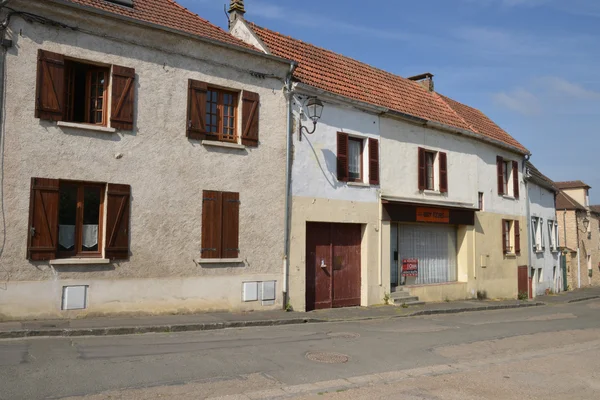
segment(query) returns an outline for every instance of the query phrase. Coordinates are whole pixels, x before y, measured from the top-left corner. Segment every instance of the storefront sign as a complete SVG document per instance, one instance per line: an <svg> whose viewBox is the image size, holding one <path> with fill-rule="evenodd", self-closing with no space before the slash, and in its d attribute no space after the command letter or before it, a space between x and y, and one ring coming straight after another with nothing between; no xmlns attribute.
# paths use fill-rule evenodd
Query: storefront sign
<svg viewBox="0 0 600 400"><path fill-rule="evenodd" d="M407 277L417 277L418 275L418 259L403 259L402 262L402 276Z"/></svg>
<svg viewBox="0 0 600 400"><path fill-rule="evenodd" d="M416 218L417 222L447 223L446 224L450 222L450 213L448 209L428 208L418 207L416 211Z"/></svg>

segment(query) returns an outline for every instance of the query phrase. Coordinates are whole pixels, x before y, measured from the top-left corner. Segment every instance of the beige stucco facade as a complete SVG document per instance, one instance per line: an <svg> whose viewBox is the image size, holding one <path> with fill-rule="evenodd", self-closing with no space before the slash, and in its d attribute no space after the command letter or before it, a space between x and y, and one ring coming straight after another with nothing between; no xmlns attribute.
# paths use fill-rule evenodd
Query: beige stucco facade
<svg viewBox="0 0 600 400"><path fill-rule="evenodd" d="M5 241L0 260L0 318L61 317L122 313L164 313L215 310L245 310L282 308L281 290L284 229L286 126L287 103L281 87L290 65L268 57L216 45L179 34L94 15L45 2L13 1L10 6L84 29L84 33L46 24L27 22L15 15L12 19L6 36L14 41L6 56L6 83L3 204L6 220L5 229L0 234ZM132 190L129 260L102 265L51 266L49 262L30 262L26 258L30 188L31 177L64 179L129 184ZM60 126L56 123L35 119L36 62L39 49L103 65L119 65L135 68L135 131L112 133ZM257 148L230 148L209 146L186 138L186 121L188 78L237 91L248 90L260 94L260 142ZM202 190L240 192L240 263L200 264L202 205ZM246 281L276 281L276 301L267 305L242 301L242 283ZM88 308L77 312L61 312L61 292L64 285L88 285Z"/></svg>

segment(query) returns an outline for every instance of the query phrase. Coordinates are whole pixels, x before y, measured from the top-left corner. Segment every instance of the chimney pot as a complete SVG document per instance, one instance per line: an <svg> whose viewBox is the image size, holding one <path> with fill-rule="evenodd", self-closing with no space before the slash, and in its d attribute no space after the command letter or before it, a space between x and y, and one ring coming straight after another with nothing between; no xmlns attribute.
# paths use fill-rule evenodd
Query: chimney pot
<svg viewBox="0 0 600 400"><path fill-rule="evenodd" d="M230 5L229 12L228 10L229 16L229 23L231 29L232 24L238 19L243 19L245 13L244 0L231 0Z"/></svg>
<svg viewBox="0 0 600 400"><path fill-rule="evenodd" d="M407 78L408 79L417 82L427 90L431 92L435 91L434 90L434 83L433 79L434 75L428 72L426 73L414 76Z"/></svg>

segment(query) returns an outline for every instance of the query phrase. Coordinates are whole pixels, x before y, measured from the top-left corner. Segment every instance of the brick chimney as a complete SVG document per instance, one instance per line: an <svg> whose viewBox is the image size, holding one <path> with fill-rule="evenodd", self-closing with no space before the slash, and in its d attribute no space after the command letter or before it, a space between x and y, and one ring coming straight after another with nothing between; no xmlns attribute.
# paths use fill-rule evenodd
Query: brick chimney
<svg viewBox="0 0 600 400"><path fill-rule="evenodd" d="M244 4L244 0L231 0L230 5L229 12L228 10L229 16L229 22L230 28L234 22L239 19L244 19L245 9Z"/></svg>
<svg viewBox="0 0 600 400"><path fill-rule="evenodd" d="M434 75L430 73L426 73L414 76L407 78L408 79L417 82L427 90L431 92L435 91L434 90L434 83L433 79Z"/></svg>

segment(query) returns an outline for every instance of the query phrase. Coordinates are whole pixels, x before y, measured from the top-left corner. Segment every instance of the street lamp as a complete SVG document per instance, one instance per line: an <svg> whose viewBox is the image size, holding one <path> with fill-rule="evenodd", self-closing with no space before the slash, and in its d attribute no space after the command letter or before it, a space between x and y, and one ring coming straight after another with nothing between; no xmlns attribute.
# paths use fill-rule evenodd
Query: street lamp
<svg viewBox="0 0 600 400"><path fill-rule="evenodd" d="M586 217L584 217L583 221L582 221L585 233L586 232L588 232L589 224L590 224L590 220Z"/></svg>
<svg viewBox="0 0 600 400"><path fill-rule="evenodd" d="M306 101L300 111L299 130L299 141L301 141L302 132L304 131L308 134L312 134L315 132L317 123L321 118L324 106L322 102L315 96L310 96ZM308 112L308 117L313 123L313 128L311 132L306 127L302 125L302 117L304 114L304 108L306 108Z"/></svg>

